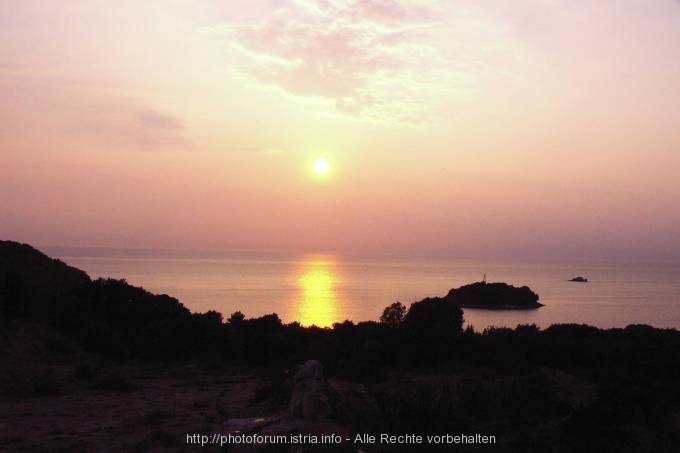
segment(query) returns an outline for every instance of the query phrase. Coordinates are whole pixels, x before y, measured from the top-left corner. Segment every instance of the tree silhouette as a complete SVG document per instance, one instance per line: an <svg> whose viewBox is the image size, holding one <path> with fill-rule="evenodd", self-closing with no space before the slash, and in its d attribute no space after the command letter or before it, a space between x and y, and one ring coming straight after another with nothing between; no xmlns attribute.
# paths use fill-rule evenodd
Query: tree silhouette
<svg viewBox="0 0 680 453"><path fill-rule="evenodd" d="M400 302L398 301L385 308L380 318L380 322L389 326L394 327L400 326L404 318L406 311L406 307Z"/></svg>
<svg viewBox="0 0 680 453"><path fill-rule="evenodd" d="M228 323L232 325L239 325L243 323L245 319L245 315L240 311L235 311L237 312L232 313L228 319Z"/></svg>

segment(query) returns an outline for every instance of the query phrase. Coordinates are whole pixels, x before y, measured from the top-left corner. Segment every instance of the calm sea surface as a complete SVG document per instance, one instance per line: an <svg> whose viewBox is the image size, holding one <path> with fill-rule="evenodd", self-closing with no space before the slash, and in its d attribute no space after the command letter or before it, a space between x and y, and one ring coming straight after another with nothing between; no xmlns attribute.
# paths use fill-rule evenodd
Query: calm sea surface
<svg viewBox="0 0 680 453"><path fill-rule="evenodd" d="M324 326L347 319L355 321L376 320L384 307L398 300L407 305L428 296L444 296L451 288L481 280L485 273L488 281L531 286L546 306L537 310L523 311L494 311L465 309L465 321L479 329L492 325L513 327L520 323L534 323L543 327L556 323L585 323L601 327L621 327L634 323L680 328L680 263L536 262L410 258L320 256L302 256L265 254L123 250L44 247L43 251L87 272L92 277L121 278L156 293L166 293L175 297L193 311L218 310L226 316L239 309L249 317L275 312L285 321L297 320L306 325L314 324ZM589 277L590 283L571 283L566 280L577 275Z"/></svg>

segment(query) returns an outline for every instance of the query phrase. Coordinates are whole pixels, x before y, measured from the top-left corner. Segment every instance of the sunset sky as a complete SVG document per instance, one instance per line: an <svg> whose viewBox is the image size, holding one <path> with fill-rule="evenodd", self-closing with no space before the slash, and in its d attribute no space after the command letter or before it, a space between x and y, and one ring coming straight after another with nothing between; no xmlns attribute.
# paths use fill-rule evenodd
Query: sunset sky
<svg viewBox="0 0 680 453"><path fill-rule="evenodd" d="M680 3L674 0L549 0L389 1L385 0L101 1L3 0L0 4L0 237L36 244L189 249L268 250L459 255L680 258ZM331 169L323 175L313 172L316 159L326 159Z"/></svg>

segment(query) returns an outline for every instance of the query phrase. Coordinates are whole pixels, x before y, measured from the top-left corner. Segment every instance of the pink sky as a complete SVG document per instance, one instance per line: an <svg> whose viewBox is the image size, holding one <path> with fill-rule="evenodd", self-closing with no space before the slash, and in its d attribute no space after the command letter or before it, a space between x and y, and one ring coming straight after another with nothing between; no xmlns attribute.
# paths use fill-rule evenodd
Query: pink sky
<svg viewBox="0 0 680 453"><path fill-rule="evenodd" d="M670 0L387 1L383 0L117 1L57 1L5 0L0 13L0 237L45 245L406 253L458 255L678 258L680 251L680 3ZM324 177L314 176L309 167L317 157L328 158L333 169Z"/></svg>

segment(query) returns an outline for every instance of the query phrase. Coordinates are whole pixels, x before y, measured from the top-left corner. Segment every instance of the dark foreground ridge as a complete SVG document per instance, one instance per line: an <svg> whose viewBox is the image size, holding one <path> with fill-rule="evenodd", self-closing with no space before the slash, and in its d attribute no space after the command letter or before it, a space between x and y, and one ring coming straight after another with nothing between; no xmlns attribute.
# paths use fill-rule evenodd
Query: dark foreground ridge
<svg viewBox="0 0 680 453"><path fill-rule="evenodd" d="M282 323L276 314L248 319L238 311L224 321L219 312L193 313L169 295L155 295L120 280L105 279L91 280L85 273L46 256L27 245L0 240L0 451L190 451L201 447L189 443L187 434L338 434L345 437L391 434L495 436L496 444L444 446L441 451L498 452L680 452L680 331L639 325L603 330L583 325L555 325L543 330L529 324L515 328L463 329L463 312L457 299L462 293L415 302L408 309L398 302L386 308L379 322L344 322L327 329ZM261 451L437 451L435 445L357 444L344 442L331 448L317 445L258 446Z"/></svg>

